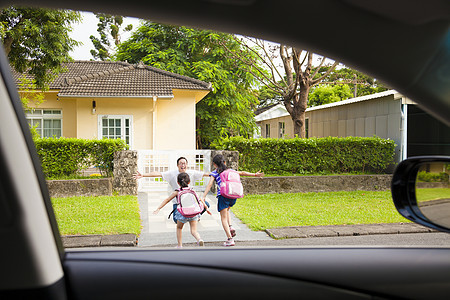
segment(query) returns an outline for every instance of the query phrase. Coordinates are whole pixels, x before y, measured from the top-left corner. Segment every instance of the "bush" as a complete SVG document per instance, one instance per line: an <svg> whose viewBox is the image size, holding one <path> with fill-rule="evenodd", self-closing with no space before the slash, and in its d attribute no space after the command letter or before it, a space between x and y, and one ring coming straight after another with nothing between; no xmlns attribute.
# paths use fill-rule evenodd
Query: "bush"
<svg viewBox="0 0 450 300"><path fill-rule="evenodd" d="M325 174L336 173L368 172L383 173L388 166L393 162L395 143L391 140L378 138L350 137L342 138L332 137L303 139L299 138L289 139L246 139L239 136L223 140L220 146L215 144L216 149L239 151L239 165L241 169L253 171L262 170L267 173L284 175L321 173Z"/></svg>
<svg viewBox="0 0 450 300"><path fill-rule="evenodd" d="M87 168L92 165L98 166L101 172L108 176L112 176L114 153L118 151L126 150L128 147L124 141L119 139L115 140L108 139L98 140L89 140L70 138L40 138L34 140L38 155L40 158L43 172L47 178L76 176L79 171Z"/></svg>
<svg viewBox="0 0 450 300"><path fill-rule="evenodd" d="M448 182L449 180L449 174L448 174L444 172L438 173L434 173L423 171L422 171L418 173L418 181L425 182Z"/></svg>

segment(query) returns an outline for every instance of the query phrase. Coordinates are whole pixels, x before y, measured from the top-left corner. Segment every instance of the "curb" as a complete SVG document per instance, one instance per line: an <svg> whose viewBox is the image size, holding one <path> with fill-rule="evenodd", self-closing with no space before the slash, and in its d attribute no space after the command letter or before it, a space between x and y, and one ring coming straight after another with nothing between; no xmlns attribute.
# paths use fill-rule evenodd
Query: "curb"
<svg viewBox="0 0 450 300"><path fill-rule="evenodd" d="M120 234L116 235L95 235L73 236L61 236L64 248L72 248L95 247L133 247L137 246L137 238L135 234Z"/></svg>
<svg viewBox="0 0 450 300"><path fill-rule="evenodd" d="M304 238L325 237L354 236L366 235L389 234L420 233L436 232L437 231L418 224L410 223L390 223L388 224L375 224L353 225L340 225L318 226L300 226L266 229L269 236L275 239Z"/></svg>
<svg viewBox="0 0 450 300"><path fill-rule="evenodd" d="M267 229L266 233L275 240L301 238L330 237L349 236L371 235L392 234L421 233L437 232L437 231L418 224L410 223L391 223L387 224L374 224L352 225L307 226L299 226ZM61 236L64 248L108 247L136 247L138 244L138 237L134 234L120 234L116 235L95 235L73 236Z"/></svg>

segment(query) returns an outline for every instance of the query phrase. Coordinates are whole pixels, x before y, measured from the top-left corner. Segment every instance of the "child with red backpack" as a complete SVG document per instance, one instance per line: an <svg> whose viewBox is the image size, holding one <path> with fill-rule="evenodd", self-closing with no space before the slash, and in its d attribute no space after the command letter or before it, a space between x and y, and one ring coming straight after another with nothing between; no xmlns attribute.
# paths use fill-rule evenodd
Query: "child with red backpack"
<svg viewBox="0 0 450 300"><path fill-rule="evenodd" d="M174 198L177 197L177 208L171 213L175 213L175 217L177 220L177 227L176 234L178 243L177 248L182 248L182 230L185 223L189 222L191 233L196 240L198 246L204 246L204 242L197 231L197 223L203 210L206 208L206 212L211 215L211 213L203 199L199 199L197 195L193 189L189 187L190 179L189 175L186 173L180 173L177 177L177 181L180 188L174 191L169 197L165 199L153 213L157 215L161 208L162 208Z"/></svg>
<svg viewBox="0 0 450 300"><path fill-rule="evenodd" d="M217 184L217 189L218 209L221 218L221 222L227 238L223 245L226 247L236 245L233 238L236 234L236 230L231 226L230 208L236 203L236 199L243 197L243 188L240 180L240 176L250 176L261 177L265 174L259 171L255 173L251 173L244 171L236 171L227 167L226 165L224 156L219 154L213 158L213 164L216 169L210 174L210 180L202 197L203 201L215 181Z"/></svg>

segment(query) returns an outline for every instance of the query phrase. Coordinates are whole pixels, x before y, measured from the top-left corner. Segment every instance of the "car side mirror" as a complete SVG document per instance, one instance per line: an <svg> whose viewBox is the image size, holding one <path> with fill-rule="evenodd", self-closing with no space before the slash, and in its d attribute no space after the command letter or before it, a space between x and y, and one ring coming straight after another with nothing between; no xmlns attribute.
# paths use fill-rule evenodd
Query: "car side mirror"
<svg viewBox="0 0 450 300"><path fill-rule="evenodd" d="M450 160L449 156L426 156L422 157L415 157L409 158L401 162L397 167L394 173L391 185L391 190L394 203L400 214L406 218L416 223L441 231L450 233L450 191L449 186Z"/></svg>

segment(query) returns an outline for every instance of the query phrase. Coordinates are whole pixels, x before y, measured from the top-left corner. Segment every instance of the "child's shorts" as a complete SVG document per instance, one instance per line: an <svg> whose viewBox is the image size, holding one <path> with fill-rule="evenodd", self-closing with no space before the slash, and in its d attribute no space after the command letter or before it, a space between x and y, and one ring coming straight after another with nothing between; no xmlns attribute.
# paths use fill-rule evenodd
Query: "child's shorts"
<svg viewBox="0 0 450 300"><path fill-rule="evenodd" d="M177 210L174 212L175 216L174 216L178 223L179 220L182 223L186 223L192 221L198 221L199 217L200 214L197 215L193 217L189 218L188 218L184 216Z"/></svg>
<svg viewBox="0 0 450 300"><path fill-rule="evenodd" d="M229 207L231 207L236 204L236 199L230 199L225 197L221 195L219 195L217 196L218 202L218 209L219 213L220 211Z"/></svg>

